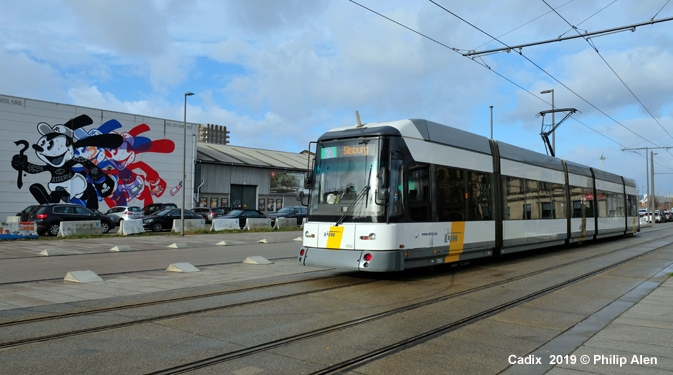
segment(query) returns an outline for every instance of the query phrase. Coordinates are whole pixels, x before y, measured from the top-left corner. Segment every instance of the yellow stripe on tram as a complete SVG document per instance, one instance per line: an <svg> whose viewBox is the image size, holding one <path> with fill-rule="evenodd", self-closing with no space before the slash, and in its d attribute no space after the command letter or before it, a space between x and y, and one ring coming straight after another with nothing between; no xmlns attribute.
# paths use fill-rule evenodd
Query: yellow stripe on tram
<svg viewBox="0 0 673 375"><path fill-rule="evenodd" d="M465 222L453 222L451 226L451 231L449 241L450 241L449 254L445 258L445 263L458 262L460 254L462 254L464 247L464 240Z"/></svg>

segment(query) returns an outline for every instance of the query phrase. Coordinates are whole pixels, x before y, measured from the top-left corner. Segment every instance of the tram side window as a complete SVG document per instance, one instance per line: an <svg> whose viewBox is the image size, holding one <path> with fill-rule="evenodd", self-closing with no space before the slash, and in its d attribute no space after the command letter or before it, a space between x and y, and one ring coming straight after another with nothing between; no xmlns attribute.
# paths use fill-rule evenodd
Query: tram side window
<svg viewBox="0 0 673 375"><path fill-rule="evenodd" d="M627 212L629 217L631 217L638 216L637 211L638 213L637 204L637 197L633 195L627 195Z"/></svg>
<svg viewBox="0 0 673 375"><path fill-rule="evenodd" d="M618 193L610 193L612 198L610 202L612 207L610 207L612 215L611 217L625 217L624 194Z"/></svg>
<svg viewBox="0 0 673 375"><path fill-rule="evenodd" d="M541 211L541 219L553 219L555 215L554 212L554 207L552 201L551 184L546 182L539 182L538 184L539 188L538 192L539 196Z"/></svg>
<svg viewBox="0 0 673 375"><path fill-rule="evenodd" d="M526 219L540 219L541 217L540 197L539 192L540 192L539 187L538 181L534 180L526 180L526 190L525 194L526 202Z"/></svg>
<svg viewBox="0 0 673 375"><path fill-rule="evenodd" d="M467 220L493 220L492 214L491 189L491 176L488 174L476 172L468 172L467 181L467 191L466 189L468 207Z"/></svg>
<svg viewBox="0 0 673 375"><path fill-rule="evenodd" d="M389 217L392 222L397 222L403 220L404 210L404 204L405 200L403 194L404 165L402 161L403 160L393 159L390 169L391 180L390 193L390 206Z"/></svg>
<svg viewBox="0 0 673 375"><path fill-rule="evenodd" d="M412 221L431 221L430 187L429 174L429 166L425 164L417 164L409 167L407 186L408 194L407 192L409 215Z"/></svg>
<svg viewBox="0 0 673 375"><path fill-rule="evenodd" d="M566 204L565 185L561 184L551 184L552 192L552 200L553 204L554 214L553 218L560 219L566 219Z"/></svg>
<svg viewBox="0 0 673 375"><path fill-rule="evenodd" d="M512 177L503 176L504 182L503 186L506 188L506 197L504 202L505 220L520 220L524 219L526 211L526 204L524 196L525 187L524 184L524 179Z"/></svg>
<svg viewBox="0 0 673 375"><path fill-rule="evenodd" d="M591 188L583 188L584 194L585 197L591 197L591 199L587 199L585 198L585 217L589 218L590 217L595 217L595 212L594 205L595 207L593 196L593 189Z"/></svg>
<svg viewBox="0 0 673 375"><path fill-rule="evenodd" d="M570 188L570 193L572 204L572 218L580 218L584 217L583 215L583 211L586 205L586 198L582 187L572 186Z"/></svg>
<svg viewBox="0 0 673 375"><path fill-rule="evenodd" d="M610 217L608 214L608 195L606 191L601 190L597 190L597 203L598 215L596 216L604 218Z"/></svg>
<svg viewBox="0 0 673 375"><path fill-rule="evenodd" d="M453 168L438 165L435 169L435 178L437 210L438 221L463 221L467 220L466 215L465 184L465 171Z"/></svg>

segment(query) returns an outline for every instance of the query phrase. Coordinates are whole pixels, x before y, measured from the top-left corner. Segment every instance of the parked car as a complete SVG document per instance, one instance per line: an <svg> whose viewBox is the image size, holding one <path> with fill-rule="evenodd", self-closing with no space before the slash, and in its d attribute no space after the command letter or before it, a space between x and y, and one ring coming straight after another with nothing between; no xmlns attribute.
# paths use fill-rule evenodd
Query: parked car
<svg viewBox="0 0 673 375"><path fill-rule="evenodd" d="M661 211L659 210L655 210L655 212L654 219L655 223L661 223L662 221Z"/></svg>
<svg viewBox="0 0 673 375"><path fill-rule="evenodd" d="M145 216L143 219L143 226L145 230L150 230L155 232L159 232L166 229L172 229L174 220L181 220L181 209L177 208L167 209L157 211L151 215ZM186 219L203 219L202 216L186 209L183 217Z"/></svg>
<svg viewBox="0 0 673 375"><path fill-rule="evenodd" d="M137 206L116 206L109 209L105 214L113 218L115 225L119 225L121 220L135 219L139 219L143 217L143 212L141 208Z"/></svg>
<svg viewBox="0 0 673 375"><path fill-rule="evenodd" d="M673 221L673 214L669 211L663 211L662 221L669 222Z"/></svg>
<svg viewBox="0 0 673 375"><path fill-rule="evenodd" d="M46 233L53 236L58 235L60 228L60 222L65 221L99 220L101 223L101 233L104 234L115 226L113 220L109 217L98 212L76 204L43 204L31 212L27 220L35 223L38 234L42 234Z"/></svg>
<svg viewBox="0 0 673 375"><path fill-rule="evenodd" d="M220 218L225 219L239 219L239 225L241 229L245 227L247 217L248 218L267 218L267 215L257 210L238 209L234 209Z"/></svg>
<svg viewBox="0 0 673 375"><path fill-rule="evenodd" d="M224 213L221 209L217 208L212 208L196 207L198 208L193 208L192 211L203 216L204 219L206 219L206 222L211 223L213 219L219 216L224 215Z"/></svg>
<svg viewBox="0 0 673 375"><path fill-rule="evenodd" d="M268 216L271 220L271 226L275 225L275 218L296 218L297 224L298 226L302 224L303 220L306 216L307 211L306 207L300 206L291 206L287 207L284 207L277 211L278 212L268 214Z"/></svg>
<svg viewBox="0 0 673 375"><path fill-rule="evenodd" d="M219 210L221 210L222 214L220 215L224 215L232 211L235 208L229 207L215 207Z"/></svg>
<svg viewBox="0 0 673 375"><path fill-rule="evenodd" d="M40 205L31 205L26 208L20 212L15 215L20 217L20 222L27 222L29 216L31 212L40 207Z"/></svg>
<svg viewBox="0 0 673 375"><path fill-rule="evenodd" d="M151 215L158 211L166 209L177 208L178 208L176 204L172 203L154 203L144 206L143 208L143 214L144 216Z"/></svg>

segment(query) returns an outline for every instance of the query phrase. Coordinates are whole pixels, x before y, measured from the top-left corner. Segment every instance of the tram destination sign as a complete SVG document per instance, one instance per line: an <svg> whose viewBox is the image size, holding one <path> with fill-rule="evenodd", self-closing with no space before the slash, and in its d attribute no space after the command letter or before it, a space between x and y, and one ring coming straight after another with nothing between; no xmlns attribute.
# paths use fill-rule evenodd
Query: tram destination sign
<svg viewBox="0 0 673 375"><path fill-rule="evenodd" d="M332 147L325 147L321 149L321 159L330 159L340 157L358 156L365 155L369 155L369 146L346 146L340 147L334 146Z"/></svg>

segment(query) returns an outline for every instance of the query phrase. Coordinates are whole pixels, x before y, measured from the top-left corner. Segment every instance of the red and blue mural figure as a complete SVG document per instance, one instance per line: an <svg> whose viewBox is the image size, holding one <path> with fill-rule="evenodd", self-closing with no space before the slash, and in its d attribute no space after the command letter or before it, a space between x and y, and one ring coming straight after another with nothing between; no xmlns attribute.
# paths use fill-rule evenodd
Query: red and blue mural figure
<svg viewBox="0 0 673 375"><path fill-rule="evenodd" d="M76 203L97 210L100 201L105 201L108 206L127 205L132 199L137 199L140 206L152 203L154 197L160 197L166 189L166 184L157 171L147 164L135 159L138 154L147 152L170 153L175 147L172 141L164 139L154 141L139 134L149 131L149 126L145 124L138 125L129 131L119 134L115 132L123 126L116 120L109 120L96 129L87 130L83 127L93 124L92 119L86 115L81 115L62 124L52 126L44 122L37 124L37 131L41 136L33 146L37 157L46 165L40 165L28 162L28 157L23 153L30 147L27 140L16 141L17 146L22 146L20 152L12 158L11 166L19 172L17 187L22 188L22 173L36 174L48 171L52 177L46 186L38 183L31 185L29 189L36 201L41 204L64 202Z"/></svg>

